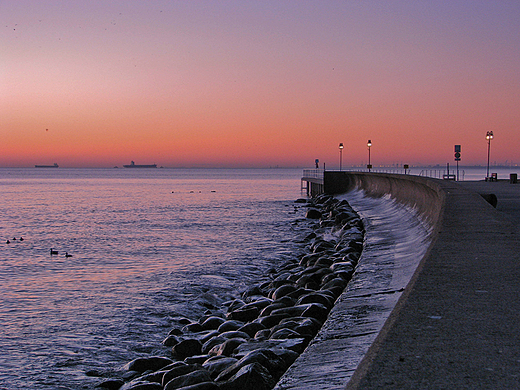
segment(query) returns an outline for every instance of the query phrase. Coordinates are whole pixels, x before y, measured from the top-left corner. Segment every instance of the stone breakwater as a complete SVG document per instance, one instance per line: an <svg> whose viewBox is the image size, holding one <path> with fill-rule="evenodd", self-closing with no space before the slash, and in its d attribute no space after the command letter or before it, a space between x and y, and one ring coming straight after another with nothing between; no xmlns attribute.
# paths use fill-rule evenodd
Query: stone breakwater
<svg viewBox="0 0 520 390"><path fill-rule="evenodd" d="M269 280L244 291L241 297L224 303L219 310L208 311L207 315L194 322L186 317L179 320L179 327L172 329L162 344L171 348L170 356L153 356L136 359L126 364L119 378L106 379L95 387L102 389L119 390L170 390L174 389L193 390L221 389L226 390L271 390L283 374L302 352L321 328L334 304L351 279L363 249L364 229L360 218L345 200L340 201L332 196L324 195L314 199L307 204L306 222L309 228L301 240L302 252L269 272Z"/></svg>

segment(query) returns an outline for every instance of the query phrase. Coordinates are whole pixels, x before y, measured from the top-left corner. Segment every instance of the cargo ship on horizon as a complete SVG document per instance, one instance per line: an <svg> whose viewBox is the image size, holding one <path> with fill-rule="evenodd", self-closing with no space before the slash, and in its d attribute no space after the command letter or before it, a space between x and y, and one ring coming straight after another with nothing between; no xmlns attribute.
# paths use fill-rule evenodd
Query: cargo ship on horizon
<svg viewBox="0 0 520 390"><path fill-rule="evenodd" d="M135 164L134 160L133 162L132 160L130 165L123 165L124 168L157 168L157 165L155 164L143 165Z"/></svg>
<svg viewBox="0 0 520 390"><path fill-rule="evenodd" d="M52 164L54 165L35 165L35 168L57 168L60 166L56 163Z"/></svg>

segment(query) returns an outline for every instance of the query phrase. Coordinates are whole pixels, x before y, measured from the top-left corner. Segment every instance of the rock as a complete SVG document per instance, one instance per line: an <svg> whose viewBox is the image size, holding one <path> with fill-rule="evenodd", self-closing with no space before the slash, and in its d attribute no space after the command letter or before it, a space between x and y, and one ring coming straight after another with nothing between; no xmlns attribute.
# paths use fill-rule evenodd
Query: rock
<svg viewBox="0 0 520 390"><path fill-rule="evenodd" d="M147 370L156 371L174 362L173 360L164 357L154 356L151 357L143 358L138 358L133 360L125 365L124 369L128 371L136 371L141 373L147 371Z"/></svg>
<svg viewBox="0 0 520 390"><path fill-rule="evenodd" d="M247 333L236 330L237 331L230 331L224 332L220 334L220 337L223 337L227 339L236 338L245 338L245 339L249 338L248 334Z"/></svg>
<svg viewBox="0 0 520 390"><path fill-rule="evenodd" d="M353 273L354 269L354 268L353 264L349 261L344 261L346 262L337 262L331 265L330 268L333 271L331 272L336 272L340 271L349 272Z"/></svg>
<svg viewBox="0 0 520 390"><path fill-rule="evenodd" d="M303 338L298 339L289 339L283 340L279 339L273 340L274 339L264 340L256 340L241 344L240 346L236 348L234 356L235 358L239 358L244 356L248 353L254 350L261 349L269 349L273 351L281 349L286 349L291 350L298 353L302 353L306 346L308 341Z"/></svg>
<svg viewBox="0 0 520 390"><path fill-rule="evenodd" d="M262 329L264 330L260 330L255 334L254 339L257 340L265 340L269 338L271 332L270 329Z"/></svg>
<svg viewBox="0 0 520 390"><path fill-rule="evenodd" d="M170 381L173 379L200 369L200 366L195 364L189 364L183 363L183 364L173 368L168 371L163 375L161 383L164 386Z"/></svg>
<svg viewBox="0 0 520 390"><path fill-rule="evenodd" d="M211 382L212 380L208 371L204 370L198 370L175 378L170 381L164 386L164 390L171 390L178 389L189 386L205 382Z"/></svg>
<svg viewBox="0 0 520 390"><path fill-rule="evenodd" d="M97 388L112 390L117 390L121 388L121 387L124 383L124 381L120 379L108 379L100 383L95 386Z"/></svg>
<svg viewBox="0 0 520 390"><path fill-rule="evenodd" d="M281 328L283 329L279 329L270 335L270 339L283 339L300 338L303 336L302 335L295 331L287 328Z"/></svg>
<svg viewBox="0 0 520 390"><path fill-rule="evenodd" d="M211 355L207 354L203 354L205 355L197 355L185 358L184 361L185 363L190 364L195 364L202 365L205 361L211 357Z"/></svg>
<svg viewBox="0 0 520 390"><path fill-rule="evenodd" d="M186 339L175 345L172 349L173 354L178 358L183 359L190 356L199 355L202 353L202 345L199 340L195 339Z"/></svg>
<svg viewBox="0 0 520 390"><path fill-rule="evenodd" d="M215 356L210 358L203 363L202 367L208 371L213 379L217 377L220 373L237 362L238 359L221 355L219 356Z"/></svg>
<svg viewBox="0 0 520 390"><path fill-rule="evenodd" d="M212 349L214 347L217 345L224 343L227 339L225 337L221 337L220 335L212 338L205 343L204 344L202 347L202 352L205 353L209 353Z"/></svg>
<svg viewBox="0 0 520 390"><path fill-rule="evenodd" d="M203 344L212 338L216 336L220 335L220 332L216 330L210 330L208 331L199 333L199 334L195 336L201 343L202 344Z"/></svg>
<svg viewBox="0 0 520 390"><path fill-rule="evenodd" d="M258 331L266 328L265 327L265 326L259 323L251 322L238 329L239 332L243 332L247 334L250 338L253 338Z"/></svg>
<svg viewBox="0 0 520 390"><path fill-rule="evenodd" d="M319 219L322 217L322 213L318 210L313 208L309 208L307 211L306 215L305 217L309 219Z"/></svg>
<svg viewBox="0 0 520 390"><path fill-rule="evenodd" d="M180 388L177 390L218 390L220 389L218 385L214 382L212 381L210 382L203 382L196 384Z"/></svg>
<svg viewBox="0 0 520 390"><path fill-rule="evenodd" d="M275 379L269 374L268 370L258 363L252 363L241 368L234 376L230 378L228 382L231 386L230 389L251 390L271 390L276 384Z"/></svg>
<svg viewBox="0 0 520 390"><path fill-rule="evenodd" d="M121 390L162 390L163 388L161 384L152 382L147 382L139 380L135 380L137 381L128 382L118 389Z"/></svg>
<svg viewBox="0 0 520 390"><path fill-rule="evenodd" d="M275 301L288 294L297 290L297 287L291 284L287 284L277 288L273 293L271 297Z"/></svg>
<svg viewBox="0 0 520 390"><path fill-rule="evenodd" d="M266 328L270 328L279 323L282 319L290 317L291 315L287 313L281 313L277 314L272 314L266 317L261 317L254 321L261 324ZM282 309L277 309L274 311L279 310L284 310Z"/></svg>
<svg viewBox="0 0 520 390"><path fill-rule="evenodd" d="M223 318L215 316L212 316L208 318L201 324L203 328L203 329L208 330L218 329L220 325L222 325L226 320Z"/></svg>
<svg viewBox="0 0 520 390"><path fill-rule="evenodd" d="M270 350L268 349L257 349L248 353L233 365L225 370L217 377L216 381L228 380L240 370L244 367L253 363L257 363L266 368L272 377L277 379L284 373L287 368L283 359Z"/></svg>
<svg viewBox="0 0 520 390"><path fill-rule="evenodd" d="M180 342L180 339L176 336L172 335L168 335L162 342L162 344L168 347L172 347Z"/></svg>
<svg viewBox="0 0 520 390"><path fill-rule="evenodd" d="M212 355L218 355L231 356L236 347L237 347L241 344L247 342L247 340L243 338L230 338L232 339L227 339L224 343L215 346L210 350L209 354Z"/></svg>
<svg viewBox="0 0 520 390"><path fill-rule="evenodd" d="M196 322L197 323L192 323L187 325L182 328L183 333L196 333L205 330L203 326L200 323Z"/></svg>
<svg viewBox="0 0 520 390"><path fill-rule="evenodd" d="M257 318L261 310L257 307L248 307L244 306L228 314L227 316L229 319L236 320L244 322L248 322L253 320Z"/></svg>
<svg viewBox="0 0 520 390"><path fill-rule="evenodd" d="M238 329L244 325L244 322L235 320L228 320L223 323L219 326L218 331L222 333L224 332L237 330Z"/></svg>

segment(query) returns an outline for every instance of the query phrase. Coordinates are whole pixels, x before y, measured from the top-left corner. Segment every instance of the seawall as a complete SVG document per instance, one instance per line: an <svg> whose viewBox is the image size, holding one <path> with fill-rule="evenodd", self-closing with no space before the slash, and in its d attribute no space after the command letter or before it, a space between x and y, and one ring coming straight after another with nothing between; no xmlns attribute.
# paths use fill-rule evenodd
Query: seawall
<svg viewBox="0 0 520 390"><path fill-rule="evenodd" d="M408 282L401 288L379 289L353 280L334 308L320 333L277 385L279 389L373 389L460 388L519 388L520 381L520 341L516 331L520 319L520 281L519 236L512 221L484 201L482 197L453 182L411 176L347 172L324 172L324 192L338 194L358 190L373 198L390 198L415 209L419 217L431 228L428 248L415 265ZM377 257L362 259L371 254L364 251L361 260L377 261Z"/></svg>

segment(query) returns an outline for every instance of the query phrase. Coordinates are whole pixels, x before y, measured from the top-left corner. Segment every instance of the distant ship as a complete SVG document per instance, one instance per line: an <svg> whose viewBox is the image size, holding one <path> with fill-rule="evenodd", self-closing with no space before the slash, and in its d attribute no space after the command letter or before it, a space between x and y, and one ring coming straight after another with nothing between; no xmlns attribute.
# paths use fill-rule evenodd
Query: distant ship
<svg viewBox="0 0 520 390"><path fill-rule="evenodd" d="M57 168L59 167L57 163L52 164L54 165L35 165L35 168Z"/></svg>
<svg viewBox="0 0 520 390"><path fill-rule="evenodd" d="M124 168L157 168L157 166L156 164L144 165L138 165L133 161L132 160L130 165L123 165Z"/></svg>

